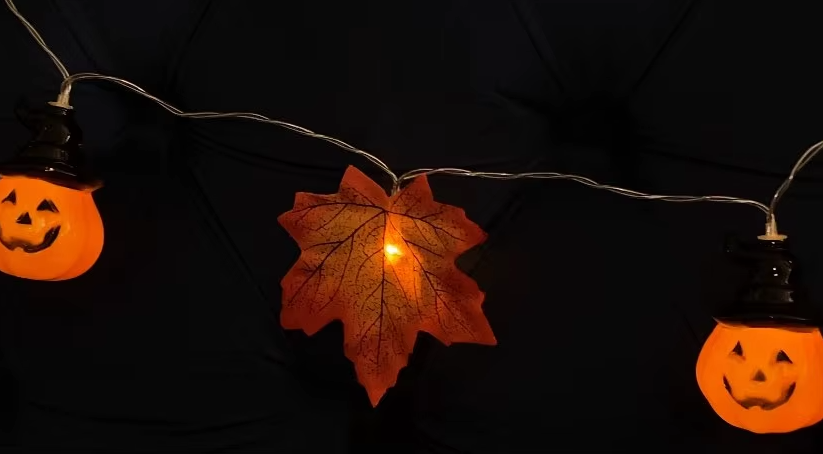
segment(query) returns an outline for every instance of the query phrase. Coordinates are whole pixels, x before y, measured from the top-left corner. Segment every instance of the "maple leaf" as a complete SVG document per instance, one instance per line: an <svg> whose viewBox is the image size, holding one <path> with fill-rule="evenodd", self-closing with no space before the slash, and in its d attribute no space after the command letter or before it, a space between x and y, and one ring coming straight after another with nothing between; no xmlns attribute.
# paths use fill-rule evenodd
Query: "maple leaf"
<svg viewBox="0 0 823 454"><path fill-rule="evenodd" d="M465 216L464 210L434 201L426 176L419 177L390 198L380 186L354 167L349 167L344 174L338 193L327 195L296 193L294 208L277 219L296 241L301 250L300 258L282 280L283 296L280 324L287 329L301 329L310 336L334 320L342 320L344 327L344 352L354 364L359 382L366 388L372 405L376 406L387 390L395 384L399 371L406 366L419 331L426 331L446 345L461 342L495 345L496 339L481 309L484 295L475 282L456 267L454 260L461 254L486 240L485 232Z"/></svg>

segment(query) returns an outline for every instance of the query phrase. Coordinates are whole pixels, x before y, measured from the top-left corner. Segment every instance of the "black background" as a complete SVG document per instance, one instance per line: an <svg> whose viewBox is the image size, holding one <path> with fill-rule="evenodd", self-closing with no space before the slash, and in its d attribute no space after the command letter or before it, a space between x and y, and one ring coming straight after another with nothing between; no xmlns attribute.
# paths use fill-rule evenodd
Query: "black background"
<svg viewBox="0 0 823 454"><path fill-rule="evenodd" d="M51 448L56 452L486 453L615 452L652 448L668 452L818 453L823 447L820 425L786 435L756 436L728 426L715 415L697 390L693 368L700 346L714 325L710 313L735 291L723 247L726 235L754 236L762 231L762 215L752 207L636 201L561 181L501 182L443 176L430 178L437 200L460 206L490 234L489 242L460 261L487 294L484 309L500 343L494 348L471 345L444 346L421 334L410 365L374 411L342 353L340 325L331 325L312 338L278 328L280 280L297 256L297 248L275 219L291 208L295 191L334 192L346 166L352 163L378 179L381 173L359 157L277 128L233 120L183 121L124 89L102 83L79 83L72 98L90 155L107 185L94 195L106 225L106 246L96 266L78 279L53 284L0 277L0 403L5 443L22 449ZM822 39L811 2L748 2L741 0L377 0L274 2L226 0L59 1L25 0L18 5L72 72L93 71L126 78L186 110L252 111L299 124L371 150L398 172L420 167L453 166L492 171L548 170L577 173L616 185L658 193L719 194L766 200L803 149L823 138L823 91L817 66ZM28 138L13 110L54 99L60 80L50 61L10 13L0 10L0 153L7 158ZM823 299L822 163L811 163L781 205L780 221L807 273L811 295Z"/></svg>

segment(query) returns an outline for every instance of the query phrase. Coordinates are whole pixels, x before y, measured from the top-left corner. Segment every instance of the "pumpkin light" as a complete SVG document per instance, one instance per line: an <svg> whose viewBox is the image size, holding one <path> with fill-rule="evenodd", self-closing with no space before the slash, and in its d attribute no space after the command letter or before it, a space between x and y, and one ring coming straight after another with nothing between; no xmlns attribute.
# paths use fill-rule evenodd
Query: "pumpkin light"
<svg viewBox="0 0 823 454"><path fill-rule="evenodd" d="M734 326L719 323L704 345L698 360L696 370L698 382L701 391L717 414L729 424L756 433L778 433L789 432L814 424L823 419L823 339L818 329L796 330L780 328Z"/></svg>
<svg viewBox="0 0 823 454"><path fill-rule="evenodd" d="M734 251L750 265L751 274L736 304L717 317L718 323L702 348L696 366L697 381L701 391L715 412L730 425L756 433L785 433L815 424L823 418L823 338L818 327L818 318L798 287L796 266L783 241L761 240L744 250Z"/></svg>
<svg viewBox="0 0 823 454"><path fill-rule="evenodd" d="M103 222L91 194L101 184L86 175L80 147L82 135L70 109L50 105L43 110L33 127L34 137L20 153L10 161L0 165L0 271L22 278L53 281L71 279L84 273L95 263L103 248Z"/></svg>

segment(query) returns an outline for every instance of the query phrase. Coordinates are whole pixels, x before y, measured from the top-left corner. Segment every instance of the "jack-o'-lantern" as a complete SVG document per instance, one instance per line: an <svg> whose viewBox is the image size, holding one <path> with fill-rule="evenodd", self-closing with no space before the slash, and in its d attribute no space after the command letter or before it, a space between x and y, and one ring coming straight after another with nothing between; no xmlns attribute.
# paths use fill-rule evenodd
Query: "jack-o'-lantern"
<svg viewBox="0 0 823 454"><path fill-rule="evenodd" d="M823 338L818 328L755 327L735 326L719 323L705 343L698 358L696 373L699 388L717 414L729 424L756 433L785 433L815 424L823 418Z"/></svg>
<svg viewBox="0 0 823 454"><path fill-rule="evenodd" d="M85 272L95 263L103 248L103 224L90 190L71 189L36 178L21 176L3 176L0 180L0 271L19 277L38 280L64 280L73 278Z"/></svg>
<svg viewBox="0 0 823 454"><path fill-rule="evenodd" d="M24 123L32 132L32 138L15 157L0 164L0 272L28 279L56 281L74 278L89 270L100 255L103 245L103 224L91 193L102 186L102 182L93 177L82 149L82 132L75 120L73 109L51 103L25 117Z"/></svg>

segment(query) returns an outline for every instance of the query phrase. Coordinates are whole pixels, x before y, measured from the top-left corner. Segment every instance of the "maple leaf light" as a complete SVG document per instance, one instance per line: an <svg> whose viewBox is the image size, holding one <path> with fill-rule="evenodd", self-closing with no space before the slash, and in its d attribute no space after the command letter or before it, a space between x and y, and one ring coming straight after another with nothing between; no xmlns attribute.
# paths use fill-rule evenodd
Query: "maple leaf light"
<svg viewBox="0 0 823 454"><path fill-rule="evenodd" d="M446 345L456 342L496 345L496 339L481 309L484 295L475 281L459 270L454 262L459 255L484 241L486 236L482 229L468 219L462 209L434 201L426 176L419 177L391 198L380 186L353 166L345 171L338 193L327 195L296 193L294 209L281 215L278 220L301 248L301 257L282 280L283 293L281 323L285 329L301 329L311 336L333 320L341 320L344 326L344 352L354 364L359 382L365 387L372 403L375 407L386 391L396 383L398 373L407 363L418 333L427 332Z"/></svg>

